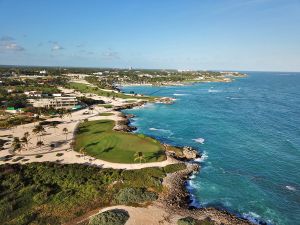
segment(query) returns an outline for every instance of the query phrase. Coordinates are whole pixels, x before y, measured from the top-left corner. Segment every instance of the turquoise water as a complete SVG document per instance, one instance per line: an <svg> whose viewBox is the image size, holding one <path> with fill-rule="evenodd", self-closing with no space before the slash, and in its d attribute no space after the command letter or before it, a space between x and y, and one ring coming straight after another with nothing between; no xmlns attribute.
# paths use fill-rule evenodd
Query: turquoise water
<svg viewBox="0 0 300 225"><path fill-rule="evenodd" d="M189 183L189 187L195 199L194 204L200 206L213 206L226 209L232 212L255 221L263 221L269 224L287 225L300 224L300 73L275 73L249 72L248 78L242 78L230 83L210 83L179 87L125 87L124 91L134 91L138 93L149 94L156 92L155 95L174 97L178 100L173 105L155 104L150 104L143 108L128 110L126 111L136 115L132 122L138 127L137 131L151 136L167 143L180 146L189 145L198 149L204 156L201 164L202 168L199 174L195 175Z"/></svg>

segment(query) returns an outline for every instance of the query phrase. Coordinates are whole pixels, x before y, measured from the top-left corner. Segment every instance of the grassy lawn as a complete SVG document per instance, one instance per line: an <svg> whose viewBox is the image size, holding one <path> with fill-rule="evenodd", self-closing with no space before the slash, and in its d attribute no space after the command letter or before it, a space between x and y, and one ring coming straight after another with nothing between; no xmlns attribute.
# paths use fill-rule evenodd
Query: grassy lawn
<svg viewBox="0 0 300 225"><path fill-rule="evenodd" d="M99 120L97 121L90 121L82 123L79 127L77 131L75 142L75 150L78 151L83 147L85 148L85 152L89 155L106 161L118 163L139 163L139 161L134 161L135 156L133 155L137 152L142 152L144 156L146 162L153 162L162 161L166 159L166 157L163 150L163 146L157 141L149 137L142 135L138 135L130 133L113 131L112 129L114 126L115 122L111 120Z"/></svg>
<svg viewBox="0 0 300 225"><path fill-rule="evenodd" d="M114 92L101 90L100 88L96 87L91 87L85 84L72 82L67 85L68 88L74 89L83 93L91 93L96 94L102 96L112 97L116 97L126 99L134 98L139 99L150 100L154 100L155 97L151 96L135 96L127 95L122 93L118 93Z"/></svg>
<svg viewBox="0 0 300 225"><path fill-rule="evenodd" d="M111 116L115 114L111 113L107 113L103 112L105 113L99 113L99 116Z"/></svg>

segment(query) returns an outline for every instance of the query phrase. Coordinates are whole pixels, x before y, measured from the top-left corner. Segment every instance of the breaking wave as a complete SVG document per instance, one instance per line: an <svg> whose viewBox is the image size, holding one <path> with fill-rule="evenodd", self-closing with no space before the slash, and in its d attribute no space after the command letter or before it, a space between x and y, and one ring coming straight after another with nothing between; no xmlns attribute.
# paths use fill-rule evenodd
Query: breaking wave
<svg viewBox="0 0 300 225"><path fill-rule="evenodd" d="M194 141L201 144L204 144L205 140L204 138L197 138L195 139L191 139Z"/></svg>

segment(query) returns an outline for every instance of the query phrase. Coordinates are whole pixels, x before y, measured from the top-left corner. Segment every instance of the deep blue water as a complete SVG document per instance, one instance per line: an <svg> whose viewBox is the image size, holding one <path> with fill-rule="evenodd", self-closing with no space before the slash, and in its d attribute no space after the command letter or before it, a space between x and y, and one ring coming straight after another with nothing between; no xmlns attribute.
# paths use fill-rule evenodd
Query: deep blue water
<svg viewBox="0 0 300 225"><path fill-rule="evenodd" d="M224 208L245 217L261 220L272 224L285 225L300 224L300 73L283 73L249 72L248 78L241 78L231 83L209 83L178 87L126 87L122 90L146 94L156 93L154 95L174 97L178 100L173 105L155 104L150 104L143 108L126 111L137 115L133 120L133 124L138 127L137 131L149 135L167 143L179 146L189 145L195 147L204 155L204 159L201 163L202 169L190 182L191 193L195 196L197 206L212 206Z"/></svg>

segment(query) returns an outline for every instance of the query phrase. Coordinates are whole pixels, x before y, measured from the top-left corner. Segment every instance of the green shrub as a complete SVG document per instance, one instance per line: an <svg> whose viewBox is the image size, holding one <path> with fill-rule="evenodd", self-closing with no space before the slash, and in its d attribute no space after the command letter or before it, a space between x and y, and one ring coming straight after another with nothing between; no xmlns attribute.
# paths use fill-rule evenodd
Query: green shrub
<svg viewBox="0 0 300 225"><path fill-rule="evenodd" d="M168 165L164 167L164 171L167 173L172 173L182 170L186 169L186 165L183 163L177 163L179 164L174 164Z"/></svg>
<svg viewBox="0 0 300 225"><path fill-rule="evenodd" d="M213 225L215 224L208 216L206 219L202 220L198 220L191 217L184 217L186 218L182 218L177 221L177 225Z"/></svg>
<svg viewBox="0 0 300 225"><path fill-rule="evenodd" d="M99 116L111 116L115 114L111 113L107 113L103 112L105 113L99 113Z"/></svg>
<svg viewBox="0 0 300 225"><path fill-rule="evenodd" d="M12 162L16 162L21 160L25 157L20 156L18 157L13 159Z"/></svg>
<svg viewBox="0 0 300 225"><path fill-rule="evenodd" d="M155 192L159 193L162 189L161 181L166 175L163 168L146 168L138 170L121 170L101 168L77 164L60 164L48 162L42 163L14 164L8 164L0 165L0 224L13 224L17 220L24 221L32 219L32 221L24 224L63 224L98 207L102 207L121 202L121 203L135 204L154 200L158 197ZM30 212L36 213L36 217L30 217Z"/></svg>
<svg viewBox="0 0 300 225"><path fill-rule="evenodd" d="M63 156L65 154L63 153L57 153L56 156L59 157Z"/></svg>
<svg viewBox="0 0 300 225"><path fill-rule="evenodd" d="M103 106L105 108L113 108L113 105L107 104L105 105L100 105Z"/></svg>
<svg viewBox="0 0 300 225"><path fill-rule="evenodd" d="M186 218L182 218L177 221L177 224L180 225L197 225L197 220L191 217L184 217Z"/></svg>
<svg viewBox="0 0 300 225"><path fill-rule="evenodd" d="M1 156L0 161L8 161L12 159L13 155L7 155L2 157Z"/></svg>
<svg viewBox="0 0 300 225"><path fill-rule="evenodd" d="M44 156L42 155L36 155L35 158L42 158Z"/></svg>
<svg viewBox="0 0 300 225"><path fill-rule="evenodd" d="M123 188L125 189L121 189L115 197L115 202L119 204L130 204L143 203L149 201L153 201L157 199L157 194L153 192L151 192L141 188Z"/></svg>
<svg viewBox="0 0 300 225"><path fill-rule="evenodd" d="M90 225L124 225L127 221L129 219L129 215L127 211L114 209L115 210L112 210L106 211L95 216L90 219L89 224Z"/></svg>

